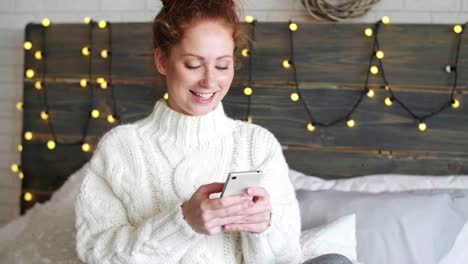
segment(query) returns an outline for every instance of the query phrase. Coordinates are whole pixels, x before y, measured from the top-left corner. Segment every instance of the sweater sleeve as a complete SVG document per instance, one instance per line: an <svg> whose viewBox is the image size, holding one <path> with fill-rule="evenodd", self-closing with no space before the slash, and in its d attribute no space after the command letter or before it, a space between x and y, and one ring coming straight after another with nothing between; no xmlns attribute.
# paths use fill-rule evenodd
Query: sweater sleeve
<svg viewBox="0 0 468 264"><path fill-rule="evenodd" d="M76 250L80 259L87 263L177 263L185 253L201 236L193 230L183 218L181 207L179 206L149 218L137 225L130 222L128 218L126 208L120 199L114 193L112 187L109 183L109 179L115 179L119 177L110 177L111 173L121 173L126 170L119 169L118 165L112 164L109 153L115 145L121 144L115 136L106 135L100 142L90 162L86 166L86 174L75 201L76 222Z"/></svg>
<svg viewBox="0 0 468 264"><path fill-rule="evenodd" d="M274 136L266 130L262 129L258 133L254 134L252 142L252 158L257 168L263 170L264 180L263 185L269 194L272 211L270 227L262 233L258 234L246 232L241 233L244 258L247 263L299 263L301 257L300 236L301 225L299 208L294 189L289 179L289 169L282 152L281 146Z"/></svg>

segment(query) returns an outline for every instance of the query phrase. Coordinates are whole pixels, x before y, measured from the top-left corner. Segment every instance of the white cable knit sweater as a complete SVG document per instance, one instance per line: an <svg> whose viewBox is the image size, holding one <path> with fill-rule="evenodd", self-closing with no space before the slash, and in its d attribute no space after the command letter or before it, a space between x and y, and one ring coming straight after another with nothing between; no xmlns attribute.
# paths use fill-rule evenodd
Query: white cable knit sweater
<svg viewBox="0 0 468 264"><path fill-rule="evenodd" d="M270 132L259 126L230 119L225 115L222 102L211 113L201 116L189 116L178 113L169 108L164 100L158 100L149 116L134 123L117 126L103 136L91 160L86 166L86 175L75 202L76 218L76 248L80 259L88 263L252 263L298 263L301 253L299 241L300 233L300 218L298 205L293 188L288 177L288 167L285 161L280 144ZM263 186L269 192L272 209L271 226L260 235L246 232L222 233L211 236L195 233L183 218L181 206L201 185L213 182L223 182L230 171L263 170L264 177Z"/></svg>

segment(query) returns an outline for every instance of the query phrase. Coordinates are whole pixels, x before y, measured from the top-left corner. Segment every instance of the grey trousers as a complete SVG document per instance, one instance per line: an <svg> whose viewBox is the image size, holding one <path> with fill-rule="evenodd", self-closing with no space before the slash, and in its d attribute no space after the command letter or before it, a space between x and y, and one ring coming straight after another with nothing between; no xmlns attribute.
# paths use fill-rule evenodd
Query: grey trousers
<svg viewBox="0 0 468 264"><path fill-rule="evenodd" d="M302 264L352 264L352 262L346 257L342 255L336 254L325 254L306 261Z"/></svg>

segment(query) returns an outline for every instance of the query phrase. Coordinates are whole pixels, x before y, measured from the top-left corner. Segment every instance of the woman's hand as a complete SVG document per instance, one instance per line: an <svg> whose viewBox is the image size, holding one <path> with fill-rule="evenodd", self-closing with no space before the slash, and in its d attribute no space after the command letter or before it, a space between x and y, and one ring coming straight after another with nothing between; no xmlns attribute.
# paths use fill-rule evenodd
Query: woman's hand
<svg viewBox="0 0 468 264"><path fill-rule="evenodd" d="M222 191L225 183L211 183L199 187L197 191L193 194L191 198L182 205L182 211L186 221L196 232L209 235L213 235L223 231L222 226L240 221L243 218L247 216L244 211L254 206L254 202L249 199L246 195L236 195L213 199L209 199L210 193L218 193Z"/></svg>
<svg viewBox="0 0 468 264"><path fill-rule="evenodd" d="M244 231L254 233L261 233L268 229L270 225L271 215L271 211L270 198L268 192L264 188L256 187L251 187L247 189L247 193L252 196L253 196L254 206L250 208L245 210L242 214L247 215L240 219L224 226L223 229L226 232L235 232Z"/></svg>

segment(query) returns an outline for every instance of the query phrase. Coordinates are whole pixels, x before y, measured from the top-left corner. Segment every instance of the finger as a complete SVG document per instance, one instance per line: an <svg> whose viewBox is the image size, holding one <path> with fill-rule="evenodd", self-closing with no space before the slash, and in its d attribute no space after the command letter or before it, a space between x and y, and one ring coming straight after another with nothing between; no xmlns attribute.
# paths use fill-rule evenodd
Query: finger
<svg viewBox="0 0 468 264"><path fill-rule="evenodd" d="M222 218L231 216L236 215L244 215L246 214L241 212L254 206L253 202L249 200L246 201L242 201L241 203L237 203L230 206L220 208L211 212L211 215L216 218Z"/></svg>
<svg viewBox="0 0 468 264"><path fill-rule="evenodd" d="M224 232L245 232L260 233L267 229L268 227L268 223L264 222L266 223L245 224L235 224L225 225L223 229Z"/></svg>
<svg viewBox="0 0 468 264"><path fill-rule="evenodd" d="M203 185L198 188L197 192L203 196L208 197L212 193L217 193L222 192L222 191L224 187L224 183L220 182L214 182L212 183Z"/></svg>
<svg viewBox="0 0 468 264"><path fill-rule="evenodd" d="M233 219L237 221L233 221L232 224L251 224L268 222L269 224L271 215L272 214L263 212L257 214L251 215L237 219Z"/></svg>
<svg viewBox="0 0 468 264"><path fill-rule="evenodd" d="M260 197L269 198L269 195L265 188L259 187L250 187L246 190L248 194L253 196Z"/></svg>
<svg viewBox="0 0 468 264"><path fill-rule="evenodd" d="M246 201L250 201L250 199L248 199L246 195L240 194L238 195L234 195L218 198L211 199L206 201L203 206L205 206L204 208L208 210L215 210L223 208L237 204L242 203Z"/></svg>
<svg viewBox="0 0 468 264"><path fill-rule="evenodd" d="M238 213L238 214L243 215L252 215L260 213L266 213L266 212L270 213L272 209L271 210L271 205L269 201L270 200L262 199L255 202L254 201L254 206L251 207Z"/></svg>

